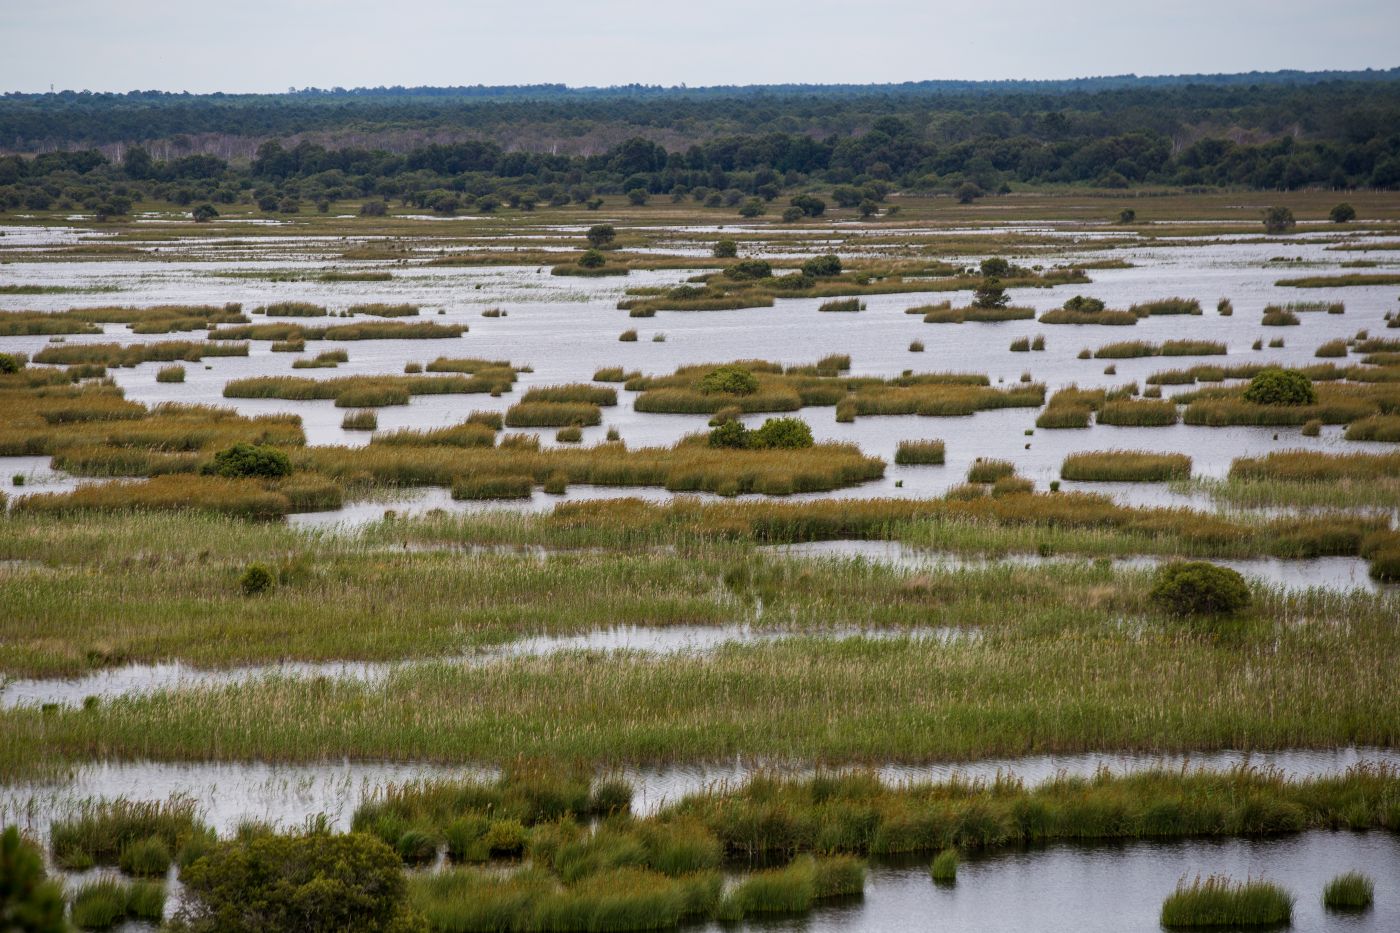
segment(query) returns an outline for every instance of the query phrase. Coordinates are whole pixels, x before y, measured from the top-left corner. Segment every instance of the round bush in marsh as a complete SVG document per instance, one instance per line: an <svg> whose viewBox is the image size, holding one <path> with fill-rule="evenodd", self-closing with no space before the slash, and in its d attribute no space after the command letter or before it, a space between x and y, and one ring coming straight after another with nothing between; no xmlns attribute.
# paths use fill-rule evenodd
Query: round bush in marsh
<svg viewBox="0 0 1400 933"><path fill-rule="evenodd" d="M1245 401L1260 405L1297 406L1314 404L1318 398L1311 380L1301 372L1270 367L1259 372L1251 380L1243 395Z"/></svg>
<svg viewBox="0 0 1400 933"><path fill-rule="evenodd" d="M810 428L806 422L798 418L785 417L767 419L763 425L753 432L752 446L767 449L794 449L809 448L814 445L814 439Z"/></svg>
<svg viewBox="0 0 1400 933"><path fill-rule="evenodd" d="M838 276L842 271L842 265L838 256L834 254L825 254L820 256L813 257L805 261L801 268L803 273L816 278Z"/></svg>
<svg viewBox="0 0 1400 933"><path fill-rule="evenodd" d="M584 268L591 269L600 268L604 266L606 262L606 257L599 251L595 249L589 249L582 254L578 261L579 266Z"/></svg>
<svg viewBox="0 0 1400 933"><path fill-rule="evenodd" d="M25 359L21 356L17 354L0 354L0 374L12 374L17 372L25 366Z"/></svg>
<svg viewBox="0 0 1400 933"><path fill-rule="evenodd" d="M735 240L726 238L717 241L712 250L712 254L714 258L735 258L737 255L737 244Z"/></svg>
<svg viewBox="0 0 1400 933"><path fill-rule="evenodd" d="M1333 223L1340 224L1348 223L1356 218L1356 212L1353 206L1346 202L1342 202L1334 206L1329 213L1329 218Z"/></svg>
<svg viewBox="0 0 1400 933"><path fill-rule="evenodd" d="M715 426L710 432L708 442L710 447L719 448L744 449L749 446L749 432L742 423L736 420L727 420Z"/></svg>
<svg viewBox="0 0 1400 933"><path fill-rule="evenodd" d="M246 568L239 581L240 588L246 597L260 594L270 589L274 582L272 571L265 565L260 563L254 563Z"/></svg>
<svg viewBox="0 0 1400 933"><path fill-rule="evenodd" d="M1243 577L1235 570L1206 562L1190 561L1169 563L1159 569L1149 593L1149 600L1160 609L1172 615L1184 617L1221 616L1233 615L1247 608L1251 600L1251 593Z"/></svg>
<svg viewBox="0 0 1400 933"><path fill-rule="evenodd" d="M237 443L231 447L217 452L212 461L205 469L204 473L230 478L279 478L292 474L291 462L286 454L275 447L245 443Z"/></svg>
<svg viewBox="0 0 1400 933"><path fill-rule="evenodd" d="M748 370L738 366L721 366L711 371L700 379L698 386L702 392L714 394L719 393L735 395L752 395L759 389L758 379Z"/></svg>
<svg viewBox="0 0 1400 933"><path fill-rule="evenodd" d="M753 259L740 261L724 269L724 275L731 280L740 281L753 280L772 277L772 271L771 265L767 260Z"/></svg>

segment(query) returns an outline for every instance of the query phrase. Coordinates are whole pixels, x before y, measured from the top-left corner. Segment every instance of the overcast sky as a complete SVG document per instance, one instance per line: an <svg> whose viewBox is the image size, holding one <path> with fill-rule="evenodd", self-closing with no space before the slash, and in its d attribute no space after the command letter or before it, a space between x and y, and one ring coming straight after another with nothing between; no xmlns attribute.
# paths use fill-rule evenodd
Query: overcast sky
<svg viewBox="0 0 1400 933"><path fill-rule="evenodd" d="M0 0L0 91L82 90L282 91L292 87L565 83L571 85L649 84L856 83L935 79L1059 78L1094 75L1380 68L1400 66L1400 0L1188 0L1150 4L1134 0L1005 0L994 4L917 0L745 0L559 2L551 0L256 0Z"/></svg>

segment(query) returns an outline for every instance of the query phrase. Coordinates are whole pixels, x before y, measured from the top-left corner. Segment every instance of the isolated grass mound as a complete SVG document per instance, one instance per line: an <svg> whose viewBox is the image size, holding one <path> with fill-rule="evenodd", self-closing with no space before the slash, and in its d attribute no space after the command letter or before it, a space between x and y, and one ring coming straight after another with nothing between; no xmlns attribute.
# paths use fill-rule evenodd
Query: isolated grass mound
<svg viewBox="0 0 1400 933"><path fill-rule="evenodd" d="M1323 902L1327 909L1342 912L1360 912L1368 909L1374 904L1374 882L1366 875L1355 871L1342 874L1330 880L1324 889Z"/></svg>
<svg viewBox="0 0 1400 933"><path fill-rule="evenodd" d="M1236 928L1245 927L1274 927L1288 924L1292 918L1293 897L1279 885L1260 880L1233 882L1225 876L1211 876L1203 880L1198 878L1189 886L1182 881L1174 892L1164 901L1160 916L1161 925L1168 929Z"/></svg>
<svg viewBox="0 0 1400 933"><path fill-rule="evenodd" d="M905 440L898 443L894 460L897 465L942 465L945 461L945 443L940 440Z"/></svg>
<svg viewBox="0 0 1400 933"><path fill-rule="evenodd" d="M1189 456L1182 454L1163 454L1146 451L1114 450L1110 451L1074 453L1065 459L1061 468L1061 477L1066 480L1100 482L1164 482L1189 479L1193 460Z"/></svg>

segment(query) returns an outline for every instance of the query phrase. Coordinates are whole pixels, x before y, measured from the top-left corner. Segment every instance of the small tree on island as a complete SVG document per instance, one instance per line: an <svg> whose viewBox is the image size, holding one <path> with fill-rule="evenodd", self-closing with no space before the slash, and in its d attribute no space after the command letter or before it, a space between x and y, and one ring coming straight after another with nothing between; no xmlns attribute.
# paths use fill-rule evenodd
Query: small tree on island
<svg viewBox="0 0 1400 933"><path fill-rule="evenodd" d="M1334 206L1329 213L1329 217L1332 222L1338 224L1343 224L1354 220L1356 216L1356 212L1353 206L1346 202L1342 202Z"/></svg>
<svg viewBox="0 0 1400 933"><path fill-rule="evenodd" d="M1279 234L1291 232L1296 226L1296 220L1291 210L1286 207L1276 206L1268 209L1264 212L1263 222L1266 232L1272 234Z"/></svg>
<svg viewBox="0 0 1400 933"><path fill-rule="evenodd" d="M984 280L982 284L974 291L973 307L987 309L1002 308L1008 306L1009 298L999 279L992 277Z"/></svg>
<svg viewBox="0 0 1400 933"><path fill-rule="evenodd" d="M586 237L591 246L596 249L603 249L611 245L615 240L617 234L612 224L604 223L591 226L587 232Z"/></svg>

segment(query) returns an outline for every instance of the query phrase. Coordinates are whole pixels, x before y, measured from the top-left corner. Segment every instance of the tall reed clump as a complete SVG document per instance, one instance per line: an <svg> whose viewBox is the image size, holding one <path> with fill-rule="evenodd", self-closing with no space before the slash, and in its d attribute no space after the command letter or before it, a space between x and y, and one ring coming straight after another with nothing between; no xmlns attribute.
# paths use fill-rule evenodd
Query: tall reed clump
<svg viewBox="0 0 1400 933"><path fill-rule="evenodd" d="M377 414L371 410L347 412L343 418L341 426L343 430L372 431L378 428Z"/></svg>
<svg viewBox="0 0 1400 933"><path fill-rule="evenodd" d="M946 884L953 884L956 880L959 859L957 849L949 848L940 852L934 859L931 865L930 871L932 879L937 883Z"/></svg>
<svg viewBox="0 0 1400 933"><path fill-rule="evenodd" d="M440 428L411 429L405 428L390 432L376 433L371 439L371 444L376 445L408 447L423 447L444 446L470 448L494 446L497 427L470 420L459 424Z"/></svg>
<svg viewBox="0 0 1400 933"><path fill-rule="evenodd" d="M856 312L865 310L866 304L856 297L841 299L835 299L824 302L817 308L821 312Z"/></svg>
<svg viewBox="0 0 1400 933"><path fill-rule="evenodd" d="M419 306L411 304L394 304L372 303L370 304L358 304L349 306L346 312L352 315L360 314L373 316L398 318L403 317L414 317L419 315L420 310Z"/></svg>
<svg viewBox="0 0 1400 933"><path fill-rule="evenodd" d="M1314 356L1318 358L1331 358L1346 357L1348 350L1348 345L1345 339L1338 338L1333 340L1326 341L1315 350Z"/></svg>
<svg viewBox="0 0 1400 933"><path fill-rule="evenodd" d="M941 440L903 440L898 443L894 459L895 463L901 465L942 465L945 461L945 443Z"/></svg>
<svg viewBox="0 0 1400 933"><path fill-rule="evenodd" d="M256 309L254 313L274 317L325 317L330 312L323 306L302 302L282 302L272 304Z"/></svg>
<svg viewBox="0 0 1400 933"><path fill-rule="evenodd" d="M637 342L638 338L638 332L634 329L627 329L622 332L618 338L620 342Z"/></svg>
<svg viewBox="0 0 1400 933"><path fill-rule="evenodd" d="M165 511L203 511L253 519L268 520L279 518L292 510L291 500L273 485L259 481L185 474L156 476L137 482L113 482L100 485L81 485L70 492L29 495L19 499L11 506L16 511L57 515L74 515L86 512Z"/></svg>
<svg viewBox="0 0 1400 933"><path fill-rule="evenodd" d="M160 882L128 882L108 877L85 882L77 889L73 899L70 918L74 926L84 930L108 929L126 920L159 924L163 916L166 896L164 885Z"/></svg>
<svg viewBox="0 0 1400 933"><path fill-rule="evenodd" d="M50 836L50 847L55 863L66 870L79 871L98 865L119 865L138 874L162 874L172 857L188 845L203 845L211 832L197 818L194 800L175 798L164 802L133 801L124 799L83 803L74 815L53 824Z"/></svg>
<svg viewBox="0 0 1400 933"><path fill-rule="evenodd" d="M1144 451L1112 450L1099 452L1083 452L1072 454L1065 459L1061 468L1061 476L1064 480L1099 482L1162 482L1189 479L1192 465L1191 457L1183 454L1163 454Z"/></svg>
<svg viewBox="0 0 1400 933"><path fill-rule="evenodd" d="M1139 317L1166 315L1201 315L1203 311L1198 300L1175 297L1139 303L1130 306L1129 311Z"/></svg>
<svg viewBox="0 0 1400 933"><path fill-rule="evenodd" d="M1198 877L1188 886L1183 878L1173 893L1164 901L1160 916L1161 925L1169 929L1263 927L1287 925L1291 920L1294 898L1279 885L1261 880L1234 882L1225 876L1213 875L1203 880Z"/></svg>
<svg viewBox="0 0 1400 933"><path fill-rule="evenodd" d="M1291 311L1279 309L1265 311L1260 322L1262 326L1294 326L1299 325L1300 321L1296 314Z"/></svg>
<svg viewBox="0 0 1400 933"><path fill-rule="evenodd" d="M319 353L316 357L309 359L299 359L292 362L292 369L323 368L334 368L343 362L348 362L349 356L344 349Z"/></svg>
<svg viewBox="0 0 1400 933"><path fill-rule="evenodd" d="M1014 464L1003 460L978 458L969 469L968 482L978 484L993 484L1003 478L1012 476L1015 472Z"/></svg>
<svg viewBox="0 0 1400 933"><path fill-rule="evenodd" d="M595 403L585 402L522 401L507 409L504 419L506 427L542 427L591 426L600 424L602 420L601 408Z"/></svg>
<svg viewBox="0 0 1400 933"><path fill-rule="evenodd" d="M617 404L617 394L615 388L596 386L584 383L535 387L527 391L522 398L522 403L546 402L551 403L580 403L598 406L613 406Z"/></svg>
<svg viewBox="0 0 1400 933"><path fill-rule="evenodd" d="M1342 874L1330 880L1324 890L1323 902L1327 909L1342 912L1360 912L1368 909L1374 904L1374 883L1371 878L1359 872L1352 871Z"/></svg>
<svg viewBox="0 0 1400 933"><path fill-rule="evenodd" d="M533 477L526 475L488 475L463 477L452 484L451 494L454 499L463 500L504 499L526 499L531 497L534 483Z"/></svg>
<svg viewBox="0 0 1400 933"><path fill-rule="evenodd" d="M207 357L248 356L248 343L211 344L204 342L178 341L163 341L151 343L125 345L113 343L73 344L49 345L37 352L32 359L37 363L63 365L98 364L103 366L131 368L145 362L197 362Z"/></svg>
<svg viewBox="0 0 1400 933"><path fill-rule="evenodd" d="M156 380L159 383L183 383L185 380L186 372L184 367L180 365L163 366L157 371Z"/></svg>
<svg viewBox="0 0 1400 933"><path fill-rule="evenodd" d="M1107 400L1097 413L1096 422L1102 425L1150 427L1161 427L1177 424L1179 417L1177 406L1173 400L1143 400Z"/></svg>
<svg viewBox="0 0 1400 933"><path fill-rule="evenodd" d="M1035 311L1031 308L1014 306L986 308L972 306L957 308L933 306L924 310L923 322L933 324L946 323L959 324L967 322L994 323L1016 320L1029 320L1035 318Z"/></svg>

